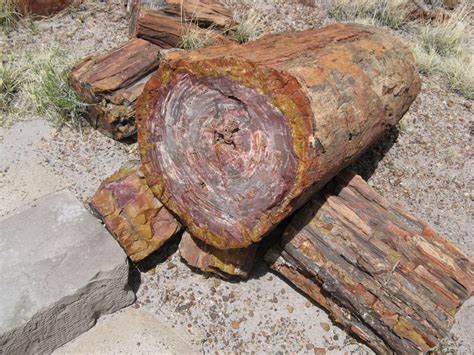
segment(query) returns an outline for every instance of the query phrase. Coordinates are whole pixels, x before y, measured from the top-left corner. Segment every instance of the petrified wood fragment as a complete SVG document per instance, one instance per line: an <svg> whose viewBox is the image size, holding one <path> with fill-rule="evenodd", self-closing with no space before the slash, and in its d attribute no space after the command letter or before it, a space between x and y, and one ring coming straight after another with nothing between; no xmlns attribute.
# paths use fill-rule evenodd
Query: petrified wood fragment
<svg viewBox="0 0 474 355"><path fill-rule="evenodd" d="M160 47L141 39L132 39L123 45L104 54L88 56L71 70L70 79L71 85L82 99L89 104L88 109L89 113L88 119L92 126L110 137L120 140L132 136L136 133L135 116L135 103L137 98L141 93L152 72L158 67Z"/></svg>
<svg viewBox="0 0 474 355"><path fill-rule="evenodd" d="M343 172L330 182L328 186L297 213L284 233L281 244L267 253L266 259L274 270L286 277L312 299L328 310L334 320L366 342L378 353L394 352L402 354L412 354L428 351L450 332L457 309L472 295L474 288L474 262L454 245L440 236L427 225L409 214L399 206L391 203L370 188L362 178L349 172Z"/></svg>
<svg viewBox="0 0 474 355"><path fill-rule="evenodd" d="M149 188L139 167L136 163L129 163L102 183L90 202L90 206L104 222L107 228L117 240L130 258L134 261L140 261L158 249L167 241L180 231L181 225L155 197Z"/></svg>
<svg viewBox="0 0 474 355"><path fill-rule="evenodd" d="M228 29L235 25L235 22L233 21L232 12L224 6L222 2L218 0L165 0L166 5L161 9L166 13L174 16L178 18L183 22L188 22L195 23L202 27L212 27L218 29Z"/></svg>
<svg viewBox="0 0 474 355"><path fill-rule="evenodd" d="M53 15L63 10L74 3L78 3L78 0L17 0L17 4L18 10L23 16L48 16Z"/></svg>
<svg viewBox="0 0 474 355"><path fill-rule="evenodd" d="M130 24L130 35L147 40L163 48L175 48L179 46L183 32L183 28L184 24L174 17L168 16L161 12L147 9L139 9Z"/></svg>
<svg viewBox="0 0 474 355"><path fill-rule="evenodd" d="M247 248L221 250L208 245L198 239L191 236L189 232L185 232L179 245L179 251L181 256L190 266L201 270L205 272L214 273L224 278L228 278L233 276L237 276L243 278L247 278L252 268L258 244L254 244Z"/></svg>
<svg viewBox="0 0 474 355"><path fill-rule="evenodd" d="M231 40L216 32L202 29L192 23L186 23L175 17L167 15L161 11L145 9L140 9L132 20L130 31L132 36L144 39L157 45L163 48L175 48L181 46L183 35L192 31L194 36L206 36L211 44L221 44Z"/></svg>
<svg viewBox="0 0 474 355"><path fill-rule="evenodd" d="M358 25L336 24L322 29L274 35L243 45L216 46L185 53L170 53L167 60L151 78L137 104L138 138L142 163L147 181L157 197L184 222L194 236L217 248L243 248L259 240L279 222L303 204L312 195L381 136L388 127L397 123L420 91L420 81L411 52L405 44L383 30Z"/></svg>

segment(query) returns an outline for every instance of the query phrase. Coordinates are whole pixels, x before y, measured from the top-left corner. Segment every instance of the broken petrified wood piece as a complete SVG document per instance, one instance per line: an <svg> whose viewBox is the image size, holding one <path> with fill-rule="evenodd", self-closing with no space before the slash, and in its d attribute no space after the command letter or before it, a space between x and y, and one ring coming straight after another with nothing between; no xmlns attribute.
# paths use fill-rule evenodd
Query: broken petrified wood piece
<svg viewBox="0 0 474 355"><path fill-rule="evenodd" d="M231 40L217 32L200 28L192 23L186 23L175 17L167 15L161 11L146 9L140 9L131 21L130 28L130 35L144 39L163 48L176 48L182 46L183 36L190 32L193 32L192 36L197 39L201 39L209 45L226 43Z"/></svg>
<svg viewBox="0 0 474 355"><path fill-rule="evenodd" d="M92 126L110 137L119 140L133 136L136 132L135 115L135 103L150 75L159 66L159 59L160 47L141 39L131 39L120 47L103 54L89 56L83 60L71 70L70 79L71 84L81 99L88 103L88 119Z"/></svg>
<svg viewBox="0 0 474 355"><path fill-rule="evenodd" d="M448 335L458 308L472 295L474 287L474 262L453 244L440 236L424 223L406 212L399 206L391 203L377 193L359 176L343 171L328 186L297 213L284 233L281 244L267 252L266 259L273 269L284 276L320 305L328 310L333 319L350 332L355 334L379 353L395 352L402 354L412 354L427 351Z"/></svg>
<svg viewBox="0 0 474 355"><path fill-rule="evenodd" d="M79 0L17 0L17 7L20 14L24 16L48 16L56 14L63 10L74 3L79 3Z"/></svg>
<svg viewBox="0 0 474 355"><path fill-rule="evenodd" d="M222 30L228 29L235 25L231 11L219 0L165 0L166 6L161 10L166 13L175 16L185 22L197 23L200 27L210 27Z"/></svg>
<svg viewBox="0 0 474 355"><path fill-rule="evenodd" d="M129 163L102 183L90 202L90 206L104 222L107 228L117 240L130 258L134 261L140 261L158 249L167 241L180 231L181 225L153 195L147 184L139 167L136 163Z"/></svg>
<svg viewBox="0 0 474 355"><path fill-rule="evenodd" d="M206 244L200 240L191 236L189 232L185 232L182 237L179 247L180 256L185 260L187 264L202 271L216 274L224 278L228 278L233 276L237 276L243 278L247 278L252 268L258 244L254 244L247 248L239 249L234 249L220 250Z"/></svg>
<svg viewBox="0 0 474 355"><path fill-rule="evenodd" d="M316 191L356 158L402 117L419 92L420 80L409 48L386 31L360 25L336 24L321 29L268 36L244 45L214 46L195 51L170 54L147 84L137 104L138 138L142 163L147 182L158 198L185 223L192 235L219 249L244 248L260 240L278 223L302 205Z"/></svg>
<svg viewBox="0 0 474 355"><path fill-rule="evenodd" d="M174 18L181 23L192 23L205 28L213 28L219 30L227 30L236 25L231 12L220 0L133 0L129 0L128 4L128 8L131 15L131 28L134 28L140 11L145 10L155 10Z"/></svg>

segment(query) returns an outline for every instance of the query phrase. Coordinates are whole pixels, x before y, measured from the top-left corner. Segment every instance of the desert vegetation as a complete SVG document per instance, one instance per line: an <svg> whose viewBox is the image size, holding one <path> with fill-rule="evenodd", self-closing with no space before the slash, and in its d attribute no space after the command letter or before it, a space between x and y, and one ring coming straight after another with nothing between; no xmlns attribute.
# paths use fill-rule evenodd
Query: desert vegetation
<svg viewBox="0 0 474 355"><path fill-rule="evenodd" d="M426 3L421 5L424 10L420 10L421 1L403 0L327 0L326 7L329 15L338 21L345 22L354 22L389 28L398 32L409 40L418 64L420 74L438 76L444 80L451 90L460 94L469 99L474 98L474 88L473 55L468 44L468 15L472 12L473 6L471 1L465 1L458 5L454 11L447 11L441 8L441 1L433 1L430 9ZM422 18L427 15L419 12L430 10L432 18Z"/></svg>

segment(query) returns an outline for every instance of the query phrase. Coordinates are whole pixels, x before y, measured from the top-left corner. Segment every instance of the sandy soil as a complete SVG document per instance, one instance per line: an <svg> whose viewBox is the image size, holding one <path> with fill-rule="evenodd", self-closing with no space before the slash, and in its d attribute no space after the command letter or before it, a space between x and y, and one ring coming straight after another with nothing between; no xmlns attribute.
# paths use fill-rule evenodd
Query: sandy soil
<svg viewBox="0 0 474 355"><path fill-rule="evenodd" d="M135 307L146 307L171 324L185 328L204 351L308 352L315 353L370 352L367 348L333 325L324 312L267 269L261 261L247 283L227 282L193 272L180 261L175 251L177 244L171 244L144 265L140 265L141 272L135 273L138 300ZM472 102L448 91L435 79L424 78L422 92L402 121L400 129L389 132L379 144L362 156L353 168L364 176L374 188L389 199L398 201L415 215L421 217L468 253L474 256L474 242L472 224L474 192L471 188L474 164L472 144L474 121ZM2 51L21 63L27 52L37 54L59 46L70 54L68 60L77 60L89 54L109 49L127 39L127 23L124 10L118 3L110 5L91 1L77 9L54 18L35 22L37 29L34 33L22 27L1 39ZM59 132L50 127L32 149L25 149L37 163L67 185L82 201L87 201L96 189L100 181L129 159L137 157L136 144L129 145L118 143L88 128L81 134L66 127ZM253 9L265 15L268 32L321 26L328 21L322 6L311 8L285 1L254 0L226 0L227 4L237 12ZM457 328L443 346L447 349L453 348L462 353L474 353L473 341L468 330L474 325L467 313L473 314L471 304L464 310ZM6 158L0 165L1 193L20 198L20 189L15 185L6 183L16 179L19 173L15 166L17 158ZM10 149L23 149L26 141L11 139L11 134L22 134L15 130L1 129L0 134L0 148L4 149L2 141L8 141ZM0 215L14 208L7 205L0 205ZM21 117L37 121L42 117Z"/></svg>

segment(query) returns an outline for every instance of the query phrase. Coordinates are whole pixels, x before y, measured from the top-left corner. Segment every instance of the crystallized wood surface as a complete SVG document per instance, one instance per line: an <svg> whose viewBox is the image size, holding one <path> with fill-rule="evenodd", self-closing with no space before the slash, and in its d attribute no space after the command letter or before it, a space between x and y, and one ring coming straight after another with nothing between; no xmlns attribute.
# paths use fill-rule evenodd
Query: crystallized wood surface
<svg viewBox="0 0 474 355"><path fill-rule="evenodd" d="M320 29L268 36L244 45L222 45L184 53L170 53L148 83L137 105L138 135L141 157L147 181L157 197L185 223L192 235L220 249L242 248L258 241L279 222L300 206L343 168L349 164L382 135L388 127L397 123L419 92L420 82L411 52L405 44L384 30L359 25L337 24Z"/></svg>
<svg viewBox="0 0 474 355"><path fill-rule="evenodd" d="M71 84L82 100L90 104L88 107L89 113L88 119L93 126L112 138L119 139L130 137L136 133L135 116L135 103L137 98L141 93L152 72L158 67L160 47L141 39L131 39L120 47L103 54L88 56L71 70L70 79Z"/></svg>
<svg viewBox="0 0 474 355"><path fill-rule="evenodd" d="M167 241L179 232L181 225L155 197L147 185L139 166L134 163L129 163L102 183L90 202L90 206L104 222L107 228L118 241L128 256L134 261L140 261L158 249Z"/></svg>
<svg viewBox="0 0 474 355"><path fill-rule="evenodd" d="M17 2L18 10L22 15L27 16L47 16L55 14L61 11L74 3L80 1L74 0L16 0Z"/></svg>
<svg viewBox="0 0 474 355"><path fill-rule="evenodd" d="M280 245L269 251L266 257L272 268L287 278L311 298L328 310L334 320L366 342L378 353L392 352L410 354L427 351L448 335L453 324L456 311L472 294L474 289L474 262L452 243L440 236L425 223L410 215L399 206L388 201L377 193L359 176L344 171L297 213L285 231Z"/></svg>
<svg viewBox="0 0 474 355"><path fill-rule="evenodd" d="M180 256L191 266L205 272L214 273L224 278L228 278L233 276L237 276L243 278L247 278L252 268L258 244L254 244L247 248L222 250L214 248L204 243L200 240L191 236L189 232L185 232L179 245Z"/></svg>

